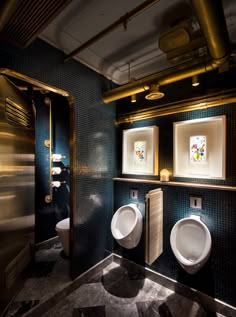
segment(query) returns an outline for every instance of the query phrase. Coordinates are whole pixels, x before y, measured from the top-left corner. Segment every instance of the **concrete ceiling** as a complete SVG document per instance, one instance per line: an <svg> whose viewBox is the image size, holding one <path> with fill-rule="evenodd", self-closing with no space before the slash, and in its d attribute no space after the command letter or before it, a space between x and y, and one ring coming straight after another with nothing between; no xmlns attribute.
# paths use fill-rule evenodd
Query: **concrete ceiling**
<svg viewBox="0 0 236 317"><path fill-rule="evenodd" d="M193 11L191 0L159 0L139 14L127 22L127 27L122 25L78 54L73 57L89 67L120 85L130 82L131 78L138 79L192 59L196 59L207 53L205 45L201 40L201 34L198 23ZM145 1L143 0L72 0L70 4L62 11L40 35L40 38L51 44L62 51L66 54L70 53L75 49L127 13ZM164 33L174 29L182 23L187 20L189 29L187 34L190 35L187 45L187 51L181 51L174 49L167 53L160 49L159 44L160 36ZM236 43L236 0L224 0L222 1L231 43ZM181 42L187 40L180 37ZM174 45L179 45L177 41ZM196 38L199 42L195 43ZM173 43L177 39L173 39Z"/></svg>

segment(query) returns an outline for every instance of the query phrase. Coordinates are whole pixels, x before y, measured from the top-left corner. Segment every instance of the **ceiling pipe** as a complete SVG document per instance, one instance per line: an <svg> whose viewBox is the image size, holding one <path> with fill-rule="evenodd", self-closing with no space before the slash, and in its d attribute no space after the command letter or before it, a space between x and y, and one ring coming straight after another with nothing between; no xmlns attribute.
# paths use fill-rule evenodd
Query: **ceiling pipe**
<svg viewBox="0 0 236 317"><path fill-rule="evenodd" d="M223 8L221 0L217 0L211 1L207 0L191 0L201 29L206 40L208 49L211 57L215 60L216 64L218 61L221 65L221 60L226 58L230 52L230 44Z"/></svg>
<svg viewBox="0 0 236 317"><path fill-rule="evenodd" d="M140 93L149 89L152 82L161 86L166 85L197 75L216 69L227 61L230 51L229 38L228 34L221 1L219 0L212 1L200 0L191 0L202 31L206 39L208 48L212 59L208 62L203 62L196 65L188 63L182 65L182 69L172 70L157 73L143 78L126 85L114 89L103 94L103 102L108 103L131 95L134 93Z"/></svg>
<svg viewBox="0 0 236 317"><path fill-rule="evenodd" d="M138 6L136 7L132 10L128 12L113 23L94 36L77 48L67 55L65 56L64 60L65 62L69 60L71 58L87 48L96 42L115 30L117 28L123 25L126 29L127 23L127 22L151 6L160 1L161 0L146 0Z"/></svg>

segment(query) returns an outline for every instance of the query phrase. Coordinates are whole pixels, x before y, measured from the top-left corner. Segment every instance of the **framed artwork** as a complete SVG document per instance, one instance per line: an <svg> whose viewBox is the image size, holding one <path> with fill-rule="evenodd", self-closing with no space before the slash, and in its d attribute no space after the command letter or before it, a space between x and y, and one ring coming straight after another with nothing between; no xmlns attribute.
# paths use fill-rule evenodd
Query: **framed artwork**
<svg viewBox="0 0 236 317"><path fill-rule="evenodd" d="M206 136L203 136L197 135L195 136L190 136L190 161L195 162L202 162L207 160L207 145Z"/></svg>
<svg viewBox="0 0 236 317"><path fill-rule="evenodd" d="M147 126L149 127L138 128L123 130L122 160L122 173L125 174L148 175L158 175L158 126Z"/></svg>
<svg viewBox="0 0 236 317"><path fill-rule="evenodd" d="M194 178L219 179L225 179L226 143L226 115L221 116L197 119L179 122L174 123L173 129L174 149L174 176Z"/></svg>

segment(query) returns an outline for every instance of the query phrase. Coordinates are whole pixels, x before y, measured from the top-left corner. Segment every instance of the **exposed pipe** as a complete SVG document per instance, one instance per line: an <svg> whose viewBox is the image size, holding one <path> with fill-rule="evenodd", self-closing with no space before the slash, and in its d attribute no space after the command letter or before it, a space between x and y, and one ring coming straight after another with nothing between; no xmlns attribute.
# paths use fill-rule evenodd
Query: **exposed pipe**
<svg viewBox="0 0 236 317"><path fill-rule="evenodd" d="M193 5L203 33L206 39L209 50L212 60L206 63L202 63L195 65L188 63L185 64L183 69L174 71L172 70L151 75L138 80L123 86L104 93L103 96L103 102L108 103L131 95L134 93L138 93L143 92L149 89L152 82L161 86L169 84L197 75L216 69L225 62L229 56L230 47L229 44L229 39L223 11L222 5L220 0L213 1L199 0L192 0Z"/></svg>
<svg viewBox="0 0 236 317"><path fill-rule="evenodd" d="M191 0L201 29L207 42L208 49L211 56L215 61L221 63L221 59L225 59L230 53L229 37L228 33L221 0L216 0L212 1L206 0Z"/></svg>
<svg viewBox="0 0 236 317"><path fill-rule="evenodd" d="M113 23L94 36L77 48L67 55L65 56L64 60L65 62L82 51L113 31L120 26L123 25L126 27L128 21L143 11L157 2L161 1L159 0L147 0L132 10L128 12Z"/></svg>

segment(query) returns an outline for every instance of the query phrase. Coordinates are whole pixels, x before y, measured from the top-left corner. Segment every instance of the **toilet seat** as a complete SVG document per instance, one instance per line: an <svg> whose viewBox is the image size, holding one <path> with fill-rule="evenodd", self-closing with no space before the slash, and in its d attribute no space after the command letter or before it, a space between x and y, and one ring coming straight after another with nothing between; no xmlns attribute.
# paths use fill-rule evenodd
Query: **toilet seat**
<svg viewBox="0 0 236 317"><path fill-rule="evenodd" d="M55 229L56 230L63 247L64 252L66 256L69 256L70 252L70 243L69 239L70 225L70 218L66 218L57 223Z"/></svg>
<svg viewBox="0 0 236 317"><path fill-rule="evenodd" d="M65 230L69 230L70 228L70 218L67 218L62 220L56 224L56 228L57 232L59 230L63 231Z"/></svg>

